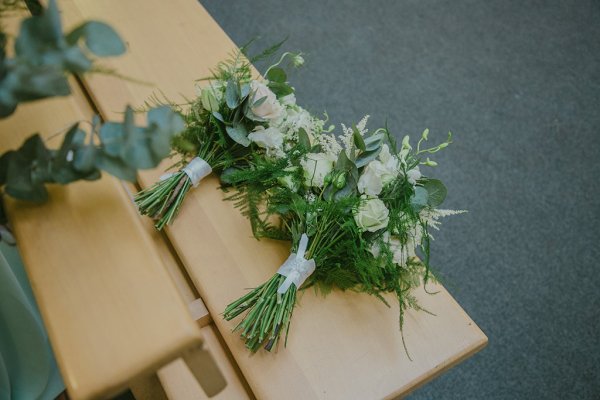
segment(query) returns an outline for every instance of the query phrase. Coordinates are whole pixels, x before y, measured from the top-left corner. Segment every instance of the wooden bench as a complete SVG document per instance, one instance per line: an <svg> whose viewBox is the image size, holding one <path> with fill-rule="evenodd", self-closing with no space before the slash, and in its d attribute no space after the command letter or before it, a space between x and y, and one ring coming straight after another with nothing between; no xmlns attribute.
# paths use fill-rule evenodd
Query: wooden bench
<svg viewBox="0 0 600 400"><path fill-rule="evenodd" d="M293 329L287 347L274 354L249 354L236 334L230 332L236 321L226 322L218 317L228 302L248 288L256 285L272 274L290 252L288 244L254 240L246 220L229 203L223 202L216 178L205 180L188 198L177 221L167 232L173 246L214 319L215 323L254 394L260 399L299 398L391 398L406 393L485 346L487 338L442 286L431 287L438 295L427 295L422 289L416 293L423 305L438 316L410 312L406 318L405 337L414 361L408 359L401 344L396 310L386 308L377 300L364 295L336 292L324 299L308 292L303 295L294 316ZM194 96L193 80L209 74L210 69L236 47L203 8L194 0L142 0L118 1L69 0L62 3L66 19L74 23L84 18L97 18L109 22L126 38L130 49L128 55L110 62L110 66L123 74L153 83L155 88L102 76L86 77L84 83L101 115L112 118L127 104L141 105L158 88L172 99ZM142 186L151 185L162 173L162 168L141 174L139 180Z"/></svg>
<svg viewBox="0 0 600 400"><path fill-rule="evenodd" d="M106 398L126 389L158 370L165 383L165 390L173 392L173 381L179 389L184 384L196 390L191 398L207 398L203 389L199 387L187 364L214 364L212 368L225 384L214 399L247 398L246 390L218 339L202 300L189 288L169 247L149 221L139 216L127 192L131 189L108 175L98 181L51 187L51 200L42 206L7 199L8 212L18 241L20 251L54 349L67 388L72 399ZM40 133L50 147L57 147L67 129L76 121L90 121L93 111L80 85L72 80L72 96L22 105L12 117L0 121L0 151L17 148L31 134ZM7 20L7 31L16 32L18 20L16 16ZM174 398L187 398L178 393ZM176 373L181 370L189 374Z"/></svg>

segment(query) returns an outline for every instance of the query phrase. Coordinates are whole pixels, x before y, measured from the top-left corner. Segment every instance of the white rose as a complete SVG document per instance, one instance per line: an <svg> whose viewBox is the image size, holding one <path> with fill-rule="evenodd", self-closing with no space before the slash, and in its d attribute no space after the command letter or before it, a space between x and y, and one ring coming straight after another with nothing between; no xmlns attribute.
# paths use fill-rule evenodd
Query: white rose
<svg viewBox="0 0 600 400"><path fill-rule="evenodd" d="M354 212L354 218L360 229L371 232L375 232L380 229L387 227L389 220L389 211L381 199L373 198L362 202L358 208Z"/></svg>
<svg viewBox="0 0 600 400"><path fill-rule="evenodd" d="M267 154L273 156L281 157L283 154L282 148L283 144L283 135L278 129L271 127L266 129L261 126L257 126L254 131L249 134L248 137L249 140L257 144L259 147L267 149Z"/></svg>
<svg viewBox="0 0 600 400"><path fill-rule="evenodd" d="M333 169L335 159L331 154L321 153L308 153L301 162L301 165L304 171L305 181L305 185L308 187L323 187L325 178Z"/></svg>
<svg viewBox="0 0 600 400"><path fill-rule="evenodd" d="M253 81L250 83L251 91L251 102L250 108L253 114L260 118L268 120L275 120L281 116L283 109L277 99L275 94L264 84L257 81ZM264 98L259 106L254 106L254 103Z"/></svg>
<svg viewBox="0 0 600 400"><path fill-rule="evenodd" d="M360 193L366 194L370 196L375 196L379 195L385 185L386 185L393 181L399 174L399 160L390 154L387 145L384 145L380 154L380 160L373 160L367 165L359 179L357 186Z"/></svg>

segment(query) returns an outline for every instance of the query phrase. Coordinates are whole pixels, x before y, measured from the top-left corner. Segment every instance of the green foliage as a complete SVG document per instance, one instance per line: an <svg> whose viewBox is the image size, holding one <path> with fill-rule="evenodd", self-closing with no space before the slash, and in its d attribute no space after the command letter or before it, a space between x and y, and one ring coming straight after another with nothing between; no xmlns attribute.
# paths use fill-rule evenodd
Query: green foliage
<svg viewBox="0 0 600 400"><path fill-rule="evenodd" d="M124 122L120 123L111 122L101 125L96 118L89 134L82 130L77 122L68 130L59 149L48 149L39 135L34 135L27 139L19 149L5 153L0 158L0 186L4 186L4 191L9 195L18 199L36 202L43 202L49 197L45 185L50 183L67 184L80 179L90 180L99 179L101 169L124 180L135 181L137 169L153 168L168 154L169 148L168 143L172 136L183 128L183 121L179 115L164 107L149 110L147 127L141 127L134 125L132 108L126 108Z"/></svg>
<svg viewBox="0 0 600 400"><path fill-rule="evenodd" d="M23 20L15 43L15 58L6 57L6 36L0 32L0 118L12 114L19 103L51 97L68 95L70 91L66 73L82 73L94 70L94 55L98 57L117 56L125 52L125 44L111 27L103 23L95 21L85 22L66 35L62 31L60 16L55 0L50 0L47 7L41 15L29 17Z"/></svg>

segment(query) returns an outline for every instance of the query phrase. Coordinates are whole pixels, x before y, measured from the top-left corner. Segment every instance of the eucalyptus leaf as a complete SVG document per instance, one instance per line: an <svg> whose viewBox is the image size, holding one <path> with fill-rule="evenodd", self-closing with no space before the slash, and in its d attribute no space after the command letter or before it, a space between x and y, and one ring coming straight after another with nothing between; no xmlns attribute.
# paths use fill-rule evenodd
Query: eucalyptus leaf
<svg viewBox="0 0 600 400"><path fill-rule="evenodd" d="M240 90L240 97L241 101L242 101L248 97L250 93L251 89L249 84L245 83L246 84L242 84Z"/></svg>
<svg viewBox="0 0 600 400"><path fill-rule="evenodd" d="M226 103L229 108L233 110L238 106L240 101L239 96L237 83L231 78L227 83L225 94Z"/></svg>
<svg viewBox="0 0 600 400"><path fill-rule="evenodd" d="M422 184L428 194L427 204L432 207L436 207L442 204L446 197L447 193L447 189L441 181L437 179L428 179Z"/></svg>
<svg viewBox="0 0 600 400"><path fill-rule="evenodd" d="M251 143L247 136L248 136L248 132L244 126L240 124L233 126L226 126L226 131L230 138L234 140L237 143L247 148Z"/></svg>
<svg viewBox="0 0 600 400"><path fill-rule="evenodd" d="M381 148L377 148L376 150L372 150L364 152L365 153L360 154L355 163L357 168L361 168L365 166L372 161L377 158L381 150Z"/></svg>
<svg viewBox="0 0 600 400"><path fill-rule="evenodd" d="M414 193L410 199L410 203L415 212L418 212L424 208L428 203L428 193L426 189L422 187L417 186Z"/></svg>
<svg viewBox="0 0 600 400"><path fill-rule="evenodd" d="M103 170L116 177L130 182L136 182L136 170L128 165L121 159L116 157L112 157L106 154L100 153L96 159L96 167Z"/></svg>
<svg viewBox="0 0 600 400"><path fill-rule="evenodd" d="M123 41L113 28L103 22L95 21L88 21L80 25L68 34L66 38L67 42L72 45L76 45L80 39L84 40L86 46L91 52L100 57L121 55L126 51L126 47Z"/></svg>
<svg viewBox="0 0 600 400"><path fill-rule="evenodd" d="M219 113L219 112L216 111L212 112L212 115L219 121L225 123L223 116Z"/></svg>
<svg viewBox="0 0 600 400"><path fill-rule="evenodd" d="M380 148L383 143L385 136L383 133L376 133L364 139L366 150L367 151L372 151Z"/></svg>

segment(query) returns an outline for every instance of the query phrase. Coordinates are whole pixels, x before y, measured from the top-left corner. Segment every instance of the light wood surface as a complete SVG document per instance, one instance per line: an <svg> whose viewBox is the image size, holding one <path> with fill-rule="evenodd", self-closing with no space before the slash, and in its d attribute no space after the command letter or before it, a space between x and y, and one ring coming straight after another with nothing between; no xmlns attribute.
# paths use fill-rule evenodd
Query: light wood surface
<svg viewBox="0 0 600 400"><path fill-rule="evenodd" d="M110 176L104 176L100 181L82 182L64 186L52 185L50 202L43 205L35 205L8 199L7 206L22 256L68 391L73 399L99 398L114 394L126 388L133 378L157 369L181 355L186 349L201 342L199 327L192 319L172 280L162 265L156 249L143 233L143 227L134 210L127 205L128 199L119 182ZM20 106L16 114L0 122L0 147L1 151L18 146L24 138L37 131L46 138L61 132L78 120L89 120L92 113L81 92L74 87L75 94L66 98L49 100ZM60 135L48 143L57 147L61 139Z"/></svg>
<svg viewBox="0 0 600 400"><path fill-rule="evenodd" d="M217 317L229 302L272 275L289 254L289 244L254 240L247 222L217 190L217 181L214 177L205 181L189 195L176 222L167 232L176 250L194 282L238 364L258 399L305 399L310 398L339 399L358 398L362 399L391 398L402 395L485 346L487 338L442 286L429 287L430 291L440 290L437 295L428 295L421 289L416 294L423 306L438 316L414 312L407 313L404 333L413 361L408 359L402 346L397 317L397 308L388 309L379 301L366 295L336 292L324 299L309 291L304 293L295 312L287 348L279 348L277 352L250 355L237 335L229 332L237 321L226 322ZM140 0L120 1L66 0L62 5L72 16L102 19L112 24L126 38L130 48L129 54L109 64L122 73L156 84L154 88L104 77L92 77L85 82L102 115L111 116L128 102L139 106L157 87L176 101L179 94L194 96L193 80L208 75L210 69L236 47L196 0ZM162 173L161 169L140 175L140 183L145 186L154 182Z"/></svg>
<svg viewBox="0 0 600 400"><path fill-rule="evenodd" d="M174 361L158 370L156 376L144 377L133 382L130 388L137 400L199 400L211 398L215 400L242 399L250 398L236 368L228 357L227 352L220 342L211 317L203 301L189 284L179 260L170 247L166 237L155 229L150 219L138 215L138 219L142 222L146 236L150 239L159 254L163 265L169 273L182 297L187 304L192 317L201 328L201 334L203 341L202 346L186 352L184 356ZM132 194L135 190L135 185L124 183L123 185L130 199L129 206L133 208ZM202 384L206 385L206 390L202 388Z"/></svg>
<svg viewBox="0 0 600 400"><path fill-rule="evenodd" d="M202 328L203 342L204 351L197 351L191 354L185 359L179 359L158 371L158 377L169 400L203 400L207 399L220 400L238 399L242 400L252 398L246 391L219 340L214 325L210 325ZM221 381L226 381L226 386L221 386ZM205 384L206 388L202 388L201 381ZM205 366L212 363L216 364L214 365Z"/></svg>

